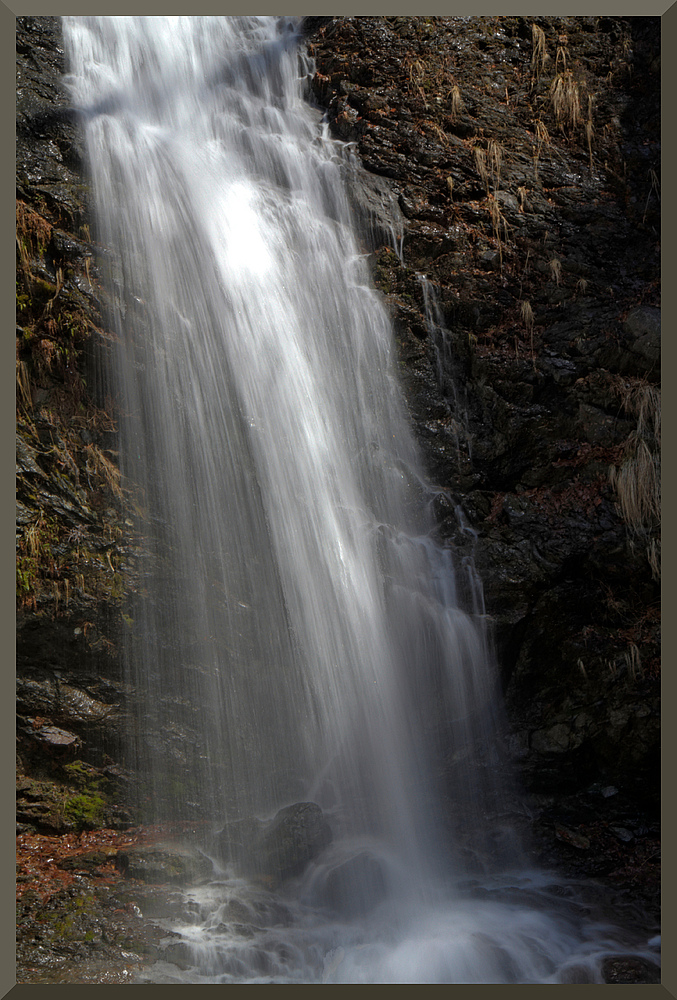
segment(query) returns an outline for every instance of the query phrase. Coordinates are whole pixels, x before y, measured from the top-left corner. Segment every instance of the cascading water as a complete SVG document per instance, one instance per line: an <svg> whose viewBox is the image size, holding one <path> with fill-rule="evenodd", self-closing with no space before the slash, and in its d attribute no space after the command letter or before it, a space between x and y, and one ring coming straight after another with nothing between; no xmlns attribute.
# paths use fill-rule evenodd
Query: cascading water
<svg viewBox="0 0 677 1000"><path fill-rule="evenodd" d="M497 716L493 671L480 625L458 606L450 555L434 544L429 498L395 374L389 323L357 244L343 181L344 153L325 137L301 94L309 68L295 34L297 20L266 17L66 17L63 21L75 103L82 110L101 241L111 251L110 273L120 340L118 379L123 408L121 451L126 476L140 487L148 553L127 656L142 706L134 744L149 781L149 820L196 815L230 829L302 799L321 805L333 833L333 843L275 894L224 860L211 882L186 891L186 912L171 925L190 947L189 970L159 964L147 977L163 982L599 982L599 957L613 947L603 927L582 924L575 904L558 911L538 873L504 874L519 862L512 838L488 817L501 811L496 744ZM351 860L373 898L337 909L334 873ZM470 847L487 869L481 897L467 878ZM445 822L444 797L453 799L453 823Z"/></svg>

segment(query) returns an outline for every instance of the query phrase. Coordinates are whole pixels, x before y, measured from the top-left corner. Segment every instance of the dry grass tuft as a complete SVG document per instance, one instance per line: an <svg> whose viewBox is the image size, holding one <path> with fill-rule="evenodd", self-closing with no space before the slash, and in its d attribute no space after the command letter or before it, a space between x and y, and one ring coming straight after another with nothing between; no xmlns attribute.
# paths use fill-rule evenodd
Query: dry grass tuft
<svg viewBox="0 0 677 1000"><path fill-rule="evenodd" d="M655 439L656 445L660 448L661 428L661 396L660 391L656 386L640 381L625 388L622 397L622 405L627 412L637 417L637 433L643 436L651 436Z"/></svg>
<svg viewBox="0 0 677 1000"><path fill-rule="evenodd" d="M561 281L562 273L562 268L561 261L554 257L549 263L549 269L552 280L559 286Z"/></svg>
<svg viewBox="0 0 677 1000"><path fill-rule="evenodd" d="M500 178L504 155L504 150L501 144L489 139L486 150L477 144L473 148L473 155L476 169L488 195L491 188L496 192L500 185Z"/></svg>
<svg viewBox="0 0 677 1000"><path fill-rule="evenodd" d="M30 381L27 368L24 361L17 359L16 366L17 403L29 412L32 408L32 398L30 386Z"/></svg>
<svg viewBox="0 0 677 1000"><path fill-rule="evenodd" d="M453 123L464 107L459 87L455 83L451 89L450 95L451 99L451 119Z"/></svg>
<svg viewBox="0 0 677 1000"><path fill-rule="evenodd" d="M480 177L480 178L488 193L489 189L489 175L487 167L486 154L485 150L478 146L473 146L473 155L476 169Z"/></svg>
<svg viewBox="0 0 677 1000"><path fill-rule="evenodd" d="M635 643L631 643L623 655L629 672L633 680L642 674L641 658L638 647Z"/></svg>
<svg viewBox="0 0 677 1000"><path fill-rule="evenodd" d="M566 125L576 129L581 113L579 86L570 70L566 70L561 74L557 75L550 86L550 97L557 122L563 129Z"/></svg>
<svg viewBox="0 0 677 1000"><path fill-rule="evenodd" d="M535 355L533 335L534 335L534 315L531 303L527 300L523 300L519 302L520 308L520 315L525 327L526 333L529 338L532 357L532 361L535 368Z"/></svg>
<svg viewBox="0 0 677 1000"><path fill-rule="evenodd" d="M543 149L550 146L550 136L546 125L540 119L535 123L536 147L534 154L534 171L535 179L538 180L538 165Z"/></svg>
<svg viewBox="0 0 677 1000"><path fill-rule="evenodd" d="M648 561L651 569L652 578L657 581L661 579L661 560L660 541L652 537L648 544L646 552Z"/></svg>
<svg viewBox="0 0 677 1000"><path fill-rule="evenodd" d="M489 201L489 208L495 237L500 241L502 232L503 238L507 240L509 232L509 227L507 222L500 209L499 202L492 196Z"/></svg>
<svg viewBox="0 0 677 1000"><path fill-rule="evenodd" d="M434 134L442 143L446 145L448 141L447 136L445 132L440 125L432 121L426 121L424 125L426 129Z"/></svg>
<svg viewBox="0 0 677 1000"><path fill-rule="evenodd" d="M123 493L121 485L121 473L119 468L104 455L96 445L87 445L84 450L86 457L85 471L89 474L93 474L102 477L105 481L113 494L117 497L122 497Z"/></svg>
<svg viewBox="0 0 677 1000"><path fill-rule="evenodd" d="M16 200L16 234L17 242L29 253L39 256L43 254L51 238L53 228L50 223L22 201Z"/></svg>
<svg viewBox="0 0 677 1000"><path fill-rule="evenodd" d="M547 61L549 57L546 50L545 32L533 22L532 27L532 57L531 61L532 79L532 86L535 85L543 72Z"/></svg>
<svg viewBox="0 0 677 1000"><path fill-rule="evenodd" d="M409 83L410 89L416 92L421 98L426 109L428 109L428 104L425 92L424 83L426 75L426 71L422 62L418 59L413 61L409 64Z"/></svg>
<svg viewBox="0 0 677 1000"><path fill-rule="evenodd" d="M634 534L642 534L660 518L660 483L657 463L645 440L634 432L630 437L627 457L619 468L612 466L610 479L617 493L623 518Z"/></svg>
<svg viewBox="0 0 677 1000"><path fill-rule="evenodd" d="M588 115L585 127L586 142L588 147L589 157L589 163L591 174L593 170L593 166L592 145L594 132L593 119L593 96L588 96Z"/></svg>
<svg viewBox="0 0 677 1000"><path fill-rule="evenodd" d="M23 541L25 550L29 557L35 559L40 555L42 547L42 538L46 524L46 520L42 511L40 511L36 520L27 527L24 532Z"/></svg>
<svg viewBox="0 0 677 1000"><path fill-rule="evenodd" d="M487 148L487 162L488 170L492 180L495 192L500 187L500 176L504 152L503 148L500 143L493 140L489 140Z"/></svg>
<svg viewBox="0 0 677 1000"><path fill-rule="evenodd" d="M616 492L621 515L633 537L643 539L653 577L658 580L660 573L660 541L657 535L660 525L661 505L660 453L661 431L660 391L656 387L643 382L633 382L629 384L618 384L622 405L626 412L636 417L637 425L626 441L624 457L620 467L612 466L609 473L610 481Z"/></svg>
<svg viewBox="0 0 677 1000"><path fill-rule="evenodd" d="M529 301L525 300L520 302L520 314L528 334L533 331L534 321L534 316L532 307Z"/></svg>
<svg viewBox="0 0 677 1000"><path fill-rule="evenodd" d="M509 234L509 227L507 221L501 212L499 204L492 194L489 197L489 210L491 219L493 235L497 239L499 254L499 259L501 270L503 264L502 241L507 241Z"/></svg>

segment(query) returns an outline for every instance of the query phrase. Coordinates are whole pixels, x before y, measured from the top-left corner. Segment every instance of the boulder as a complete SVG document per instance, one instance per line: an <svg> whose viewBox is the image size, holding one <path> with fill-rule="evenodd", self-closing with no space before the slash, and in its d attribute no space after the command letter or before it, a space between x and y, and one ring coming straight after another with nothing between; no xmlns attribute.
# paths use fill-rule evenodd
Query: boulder
<svg viewBox="0 0 677 1000"><path fill-rule="evenodd" d="M115 858L116 867L127 877L135 878L145 883L186 885L211 876L213 869L212 861L198 851L176 847L149 846L132 848L118 852Z"/></svg>
<svg viewBox="0 0 677 1000"><path fill-rule="evenodd" d="M324 901L343 916L348 917L364 916L384 899L386 892L386 884L382 868L378 860L365 851L331 868L327 875L324 887Z"/></svg>
<svg viewBox="0 0 677 1000"><path fill-rule="evenodd" d="M267 823L251 818L240 820L227 824L218 836L217 850L223 860L232 861L247 874L265 877L267 881L278 883L302 873L305 868L332 840L332 833L320 807L313 802L300 802L283 808Z"/></svg>

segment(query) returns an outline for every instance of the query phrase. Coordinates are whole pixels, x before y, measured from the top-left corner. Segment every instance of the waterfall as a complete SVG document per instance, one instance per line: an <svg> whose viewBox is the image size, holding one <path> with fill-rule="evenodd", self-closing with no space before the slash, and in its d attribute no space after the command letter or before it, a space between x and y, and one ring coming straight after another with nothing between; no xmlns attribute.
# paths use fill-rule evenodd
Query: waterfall
<svg viewBox="0 0 677 1000"><path fill-rule="evenodd" d="M520 862L511 835L494 819L503 809L496 678L479 615L459 606L450 554L435 543L430 497L398 383L391 328L355 233L344 178L347 161L343 146L329 140L302 96L311 65L299 44L294 17L64 17L70 91L83 120L100 243L107 248L109 287L118 340L116 390L121 403L121 461L127 481L135 485L146 554L131 614L126 662L141 705L132 744L148 783L143 806L148 820L201 819L219 827L268 819L288 804L309 800L322 808L334 842L272 902L268 891L225 862L212 883L190 890L190 916L175 924L193 949L191 971L156 969L156 982L564 982L562 969L579 968L580 981L599 981L600 939L578 929L575 918L547 911L546 877L505 875ZM366 853L377 867L379 890L368 913L334 916L320 890L337 865ZM521 906L471 895L469 876L482 871L511 891L526 878L532 896ZM250 914L250 933L233 930L233 899Z"/></svg>

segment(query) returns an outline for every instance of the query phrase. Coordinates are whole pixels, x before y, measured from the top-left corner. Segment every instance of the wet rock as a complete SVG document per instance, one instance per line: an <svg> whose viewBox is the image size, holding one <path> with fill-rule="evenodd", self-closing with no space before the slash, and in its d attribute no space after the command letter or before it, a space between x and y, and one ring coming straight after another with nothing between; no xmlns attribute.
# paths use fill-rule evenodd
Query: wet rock
<svg viewBox="0 0 677 1000"><path fill-rule="evenodd" d="M116 858L117 852L116 848L109 848L105 849L98 849L90 852L84 853L72 858L65 858L58 862L58 866L62 869L82 874L92 873L103 866L108 864Z"/></svg>
<svg viewBox="0 0 677 1000"><path fill-rule="evenodd" d="M189 849L167 848L152 846L118 851L115 858L116 867L127 877L154 884L172 884L186 886L202 879L211 876L213 872L212 862L205 856Z"/></svg>
<svg viewBox="0 0 677 1000"><path fill-rule="evenodd" d="M631 350L640 355L652 365L659 365L661 350L661 313L660 309L649 307L639 307L628 314L624 325L624 329L632 339Z"/></svg>
<svg viewBox="0 0 677 1000"><path fill-rule="evenodd" d="M246 817L246 818L229 821L215 838L214 850L224 862L236 862L249 856L252 845L258 841L262 834L265 824L255 817Z"/></svg>
<svg viewBox="0 0 677 1000"><path fill-rule="evenodd" d="M610 828L619 840L625 843L631 842L634 838L634 834L629 830L624 827L614 826Z"/></svg>
<svg viewBox="0 0 677 1000"><path fill-rule="evenodd" d="M386 179L369 173L355 165L348 176L349 192L357 218L363 230L370 234L371 245L395 244L403 229L402 213L398 204L397 194Z"/></svg>
<svg viewBox="0 0 677 1000"><path fill-rule="evenodd" d="M605 984L636 984L640 983L661 984L661 971L658 965L647 960L630 956L625 957L615 957L606 959L603 965L602 972Z"/></svg>
<svg viewBox="0 0 677 1000"><path fill-rule="evenodd" d="M336 19L331 16L306 16L302 18L301 31L304 37L310 37L322 28L327 26Z"/></svg>
<svg viewBox="0 0 677 1000"><path fill-rule="evenodd" d="M481 255L480 260L483 267L489 270L495 271L500 269L502 262L500 252L492 250L487 250Z"/></svg>
<svg viewBox="0 0 677 1000"><path fill-rule="evenodd" d="M172 964L185 971L195 965L195 959L192 950L188 944L180 941L176 941L168 944L161 949L160 958L164 961Z"/></svg>
<svg viewBox="0 0 677 1000"><path fill-rule="evenodd" d="M324 882L323 898L333 908L346 917L364 916L368 913L385 898L386 892L385 880L382 868L378 860L365 852L343 862L330 869Z"/></svg>
<svg viewBox="0 0 677 1000"><path fill-rule="evenodd" d="M270 823L266 826L257 842L255 851L256 867L263 872L281 880L300 874L305 868L332 840L331 830L320 807L310 801L289 806L279 811Z"/></svg>
<svg viewBox="0 0 677 1000"><path fill-rule="evenodd" d="M575 747L580 745L581 739L580 735L574 733L570 727L564 724L557 724L549 729L533 732L531 739L531 748L540 753L563 753Z"/></svg>
<svg viewBox="0 0 677 1000"><path fill-rule="evenodd" d="M588 837L575 831L562 826L555 827L555 837L559 840L579 850L586 851L590 849L590 841Z"/></svg>
<svg viewBox="0 0 677 1000"><path fill-rule="evenodd" d="M279 882L302 873L306 867L332 840L332 832L319 806L311 802L302 802L283 808L269 822L262 822L254 818L231 822L222 830L217 839L217 849L224 860L233 861L246 872Z"/></svg>
<svg viewBox="0 0 677 1000"><path fill-rule="evenodd" d="M68 747L73 750L77 749L80 743L77 736L64 730L54 726L44 726L34 730L34 738L54 748Z"/></svg>

